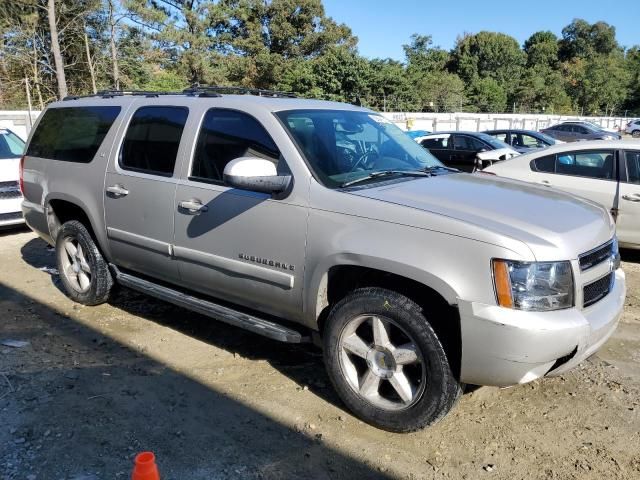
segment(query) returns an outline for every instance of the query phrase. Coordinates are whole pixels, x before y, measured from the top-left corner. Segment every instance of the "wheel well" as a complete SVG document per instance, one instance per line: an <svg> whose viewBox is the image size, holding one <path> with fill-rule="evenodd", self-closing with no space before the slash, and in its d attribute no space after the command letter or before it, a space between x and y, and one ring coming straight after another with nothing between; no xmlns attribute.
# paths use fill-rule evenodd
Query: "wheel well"
<svg viewBox="0 0 640 480"><path fill-rule="evenodd" d="M91 223L87 215L81 207L69 201L56 199L57 200L50 200L48 209L47 210L47 221L50 233L54 243L59 229L65 222L72 220L80 221L88 230L95 242L95 237Z"/></svg>
<svg viewBox="0 0 640 480"><path fill-rule="evenodd" d="M417 281L398 275L367 267L344 265L332 267L328 272L327 287L327 306L322 310L318 319L318 327L322 335L330 309L350 292L357 288L368 287L375 287L388 289L404 295L411 299L421 307L444 348L454 373L459 379L461 355L461 343L460 320L458 309L450 304L435 290Z"/></svg>

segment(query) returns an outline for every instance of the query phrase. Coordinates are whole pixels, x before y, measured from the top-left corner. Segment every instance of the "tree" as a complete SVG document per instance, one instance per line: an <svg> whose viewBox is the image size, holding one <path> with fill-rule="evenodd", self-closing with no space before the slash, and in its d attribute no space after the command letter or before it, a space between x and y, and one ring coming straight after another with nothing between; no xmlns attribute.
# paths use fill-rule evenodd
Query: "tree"
<svg viewBox="0 0 640 480"><path fill-rule="evenodd" d="M429 35L423 35L413 34L411 37L411 43L403 45L408 67L409 73L424 73L444 70L449 60L449 53L441 48L433 46L432 37Z"/></svg>
<svg viewBox="0 0 640 480"><path fill-rule="evenodd" d="M505 112L507 105L507 94L503 87L495 79L487 77L483 78L477 77L470 85L468 89L468 95L471 102L472 108L482 112Z"/></svg>
<svg viewBox="0 0 640 480"><path fill-rule="evenodd" d="M58 35L58 30L55 5L55 0L48 0L47 7L47 13L51 42L51 46L55 64L57 84L58 86L59 99L62 99L67 96L67 86L64 68L64 62L62 57Z"/></svg>
<svg viewBox="0 0 640 480"><path fill-rule="evenodd" d="M574 19L571 24L562 29L562 38L559 43L559 59L562 61L568 61L578 57L583 58L587 58L596 54L607 55L620 50L620 48L615 37L615 27L610 25L605 22L598 22L591 24L584 20L580 19Z"/></svg>
<svg viewBox="0 0 640 480"><path fill-rule="evenodd" d="M558 62L558 37L550 31L538 31L532 35L525 41L523 49L527 56L527 67L541 66L556 67Z"/></svg>
<svg viewBox="0 0 640 480"><path fill-rule="evenodd" d="M483 31L476 34L467 34L459 38L451 54L451 70L459 75L474 94L469 98L485 98L477 92L492 92L496 94L493 98L492 105L498 106L502 104L499 100L504 92L508 97L513 95L518 81L522 73L526 60L526 56L514 38L501 33ZM495 82L478 82L487 79L493 80ZM478 105L479 108L486 108L487 104Z"/></svg>

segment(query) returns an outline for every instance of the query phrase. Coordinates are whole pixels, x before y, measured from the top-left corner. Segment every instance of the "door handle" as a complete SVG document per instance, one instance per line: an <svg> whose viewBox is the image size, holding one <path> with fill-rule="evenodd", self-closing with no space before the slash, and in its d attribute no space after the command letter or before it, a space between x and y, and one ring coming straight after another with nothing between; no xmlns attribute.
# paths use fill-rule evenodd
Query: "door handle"
<svg viewBox="0 0 640 480"><path fill-rule="evenodd" d="M191 200L187 201L181 201L178 205L180 210L181 210L185 213L193 215L199 214L208 211L208 207L200 202L196 200Z"/></svg>
<svg viewBox="0 0 640 480"><path fill-rule="evenodd" d="M622 199L633 202L640 202L640 197L635 195L624 195L623 194Z"/></svg>
<svg viewBox="0 0 640 480"><path fill-rule="evenodd" d="M121 197L125 196L129 194L129 191L122 186L123 185L115 184L117 185L110 186L106 188L106 192L110 194L114 197Z"/></svg>
<svg viewBox="0 0 640 480"><path fill-rule="evenodd" d="M551 183L547 180L541 180L541 183L545 185L546 186L551 186Z"/></svg>

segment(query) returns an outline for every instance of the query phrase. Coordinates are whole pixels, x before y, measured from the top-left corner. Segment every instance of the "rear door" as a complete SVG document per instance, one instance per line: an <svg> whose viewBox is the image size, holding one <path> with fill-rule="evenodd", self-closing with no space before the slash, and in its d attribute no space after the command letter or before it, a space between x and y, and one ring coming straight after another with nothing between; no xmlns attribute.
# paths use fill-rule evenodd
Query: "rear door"
<svg viewBox="0 0 640 480"><path fill-rule="evenodd" d="M618 237L621 243L640 245L640 150L628 150L621 154L624 158L622 168L627 171L621 174L618 208L617 229Z"/></svg>
<svg viewBox="0 0 640 480"><path fill-rule="evenodd" d="M171 247L173 236L173 221L174 203L177 180L175 173L188 149L181 141L189 111L187 107L163 105L142 105L140 101L132 109L132 113L119 147L112 153L105 179L105 219L113 260L118 266L170 281L177 281L179 277L176 264L171 258Z"/></svg>
<svg viewBox="0 0 640 480"><path fill-rule="evenodd" d="M616 151L609 149L601 150L588 150L569 152L536 158L533 162L536 171L533 175L534 181L589 199L603 206L609 210L614 207L614 201L616 197L617 185Z"/></svg>

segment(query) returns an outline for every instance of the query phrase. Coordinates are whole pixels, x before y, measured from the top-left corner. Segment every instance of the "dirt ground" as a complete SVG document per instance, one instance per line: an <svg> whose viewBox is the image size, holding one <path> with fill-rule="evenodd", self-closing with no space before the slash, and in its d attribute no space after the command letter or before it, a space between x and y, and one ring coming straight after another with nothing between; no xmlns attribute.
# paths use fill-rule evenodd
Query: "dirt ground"
<svg viewBox="0 0 640 480"><path fill-rule="evenodd" d="M163 480L262 479L363 479L374 478L441 479L640 479L640 255L627 252L623 256L629 287L627 308L616 334L597 355L569 374L508 389L482 388L464 395L452 412L436 426L411 435L390 434L361 423L345 410L330 387L318 350L271 341L130 291L121 290L110 304L86 308L73 303L61 292L52 251L32 233L21 230L0 234L0 340L12 339L30 342L23 348L0 346L0 480L129 479L134 453L144 450L155 451Z"/></svg>

